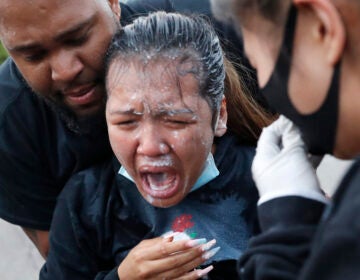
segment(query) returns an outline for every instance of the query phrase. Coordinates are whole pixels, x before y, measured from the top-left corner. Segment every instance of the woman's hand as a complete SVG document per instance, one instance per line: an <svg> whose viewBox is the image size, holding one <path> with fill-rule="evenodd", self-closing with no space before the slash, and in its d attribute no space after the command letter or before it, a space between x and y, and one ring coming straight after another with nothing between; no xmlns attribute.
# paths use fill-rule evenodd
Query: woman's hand
<svg viewBox="0 0 360 280"><path fill-rule="evenodd" d="M191 280L201 278L214 268L212 266L202 269L194 269L210 258L219 250L219 247L209 250L217 242L213 240L205 244L206 240L204 239L187 240L173 241L174 235L167 237L160 237L148 240L144 240L131 250L128 255L119 266L118 271L118 275L121 280L157 279L162 280L166 279Z"/></svg>

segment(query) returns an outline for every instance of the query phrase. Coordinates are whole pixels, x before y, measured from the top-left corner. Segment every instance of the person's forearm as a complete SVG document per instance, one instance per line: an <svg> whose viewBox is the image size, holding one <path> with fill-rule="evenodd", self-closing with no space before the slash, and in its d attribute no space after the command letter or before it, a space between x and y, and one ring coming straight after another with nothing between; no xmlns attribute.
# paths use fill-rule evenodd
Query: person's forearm
<svg viewBox="0 0 360 280"><path fill-rule="evenodd" d="M319 221L326 206L319 201L293 196L290 196L273 199L259 206L258 210L259 220L262 232L250 240L249 247L241 257L238 263L239 275L239 279L244 280L256 280L284 279L288 280L297 279L309 255L311 248L313 238L317 230Z"/></svg>
<svg viewBox="0 0 360 280"><path fill-rule="evenodd" d="M44 259L46 260L48 254L49 248L49 232L47 231L38 230L27 228L22 228L23 230L26 234L31 240L38 250Z"/></svg>

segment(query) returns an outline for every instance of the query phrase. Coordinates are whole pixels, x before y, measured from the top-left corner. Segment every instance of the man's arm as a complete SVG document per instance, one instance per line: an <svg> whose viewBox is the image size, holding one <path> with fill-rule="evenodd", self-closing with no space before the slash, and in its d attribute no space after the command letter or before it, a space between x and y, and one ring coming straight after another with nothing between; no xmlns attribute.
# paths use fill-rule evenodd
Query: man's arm
<svg viewBox="0 0 360 280"><path fill-rule="evenodd" d="M49 231L45 231L32 229L22 227L23 230L33 243L36 247L44 259L46 260L49 250Z"/></svg>

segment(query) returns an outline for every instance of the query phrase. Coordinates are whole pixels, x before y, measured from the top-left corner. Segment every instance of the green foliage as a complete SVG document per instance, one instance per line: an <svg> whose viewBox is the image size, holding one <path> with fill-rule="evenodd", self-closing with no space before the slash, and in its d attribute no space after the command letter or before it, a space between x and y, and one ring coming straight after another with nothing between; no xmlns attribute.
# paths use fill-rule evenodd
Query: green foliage
<svg viewBox="0 0 360 280"><path fill-rule="evenodd" d="M0 41L0 64L6 59L8 55L4 48L3 47Z"/></svg>

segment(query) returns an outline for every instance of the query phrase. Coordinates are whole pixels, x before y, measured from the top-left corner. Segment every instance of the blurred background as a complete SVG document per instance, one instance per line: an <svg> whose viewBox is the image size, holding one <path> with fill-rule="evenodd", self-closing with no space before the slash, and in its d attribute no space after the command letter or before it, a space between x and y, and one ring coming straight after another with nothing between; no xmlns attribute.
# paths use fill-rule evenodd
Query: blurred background
<svg viewBox="0 0 360 280"><path fill-rule="evenodd" d="M7 56L7 54L1 43L1 40L0 43L0 65Z"/></svg>

